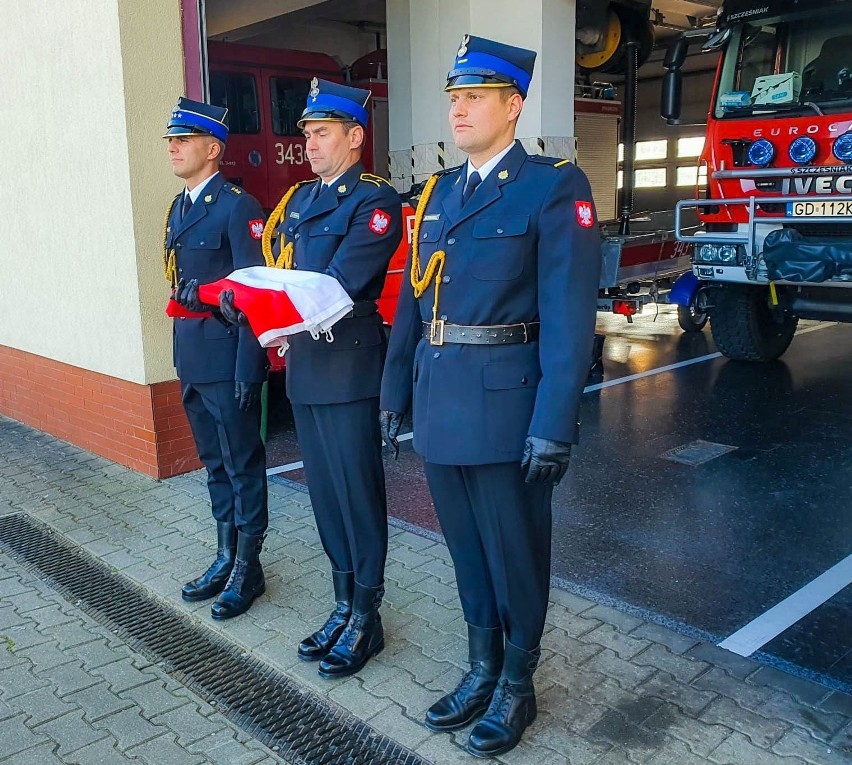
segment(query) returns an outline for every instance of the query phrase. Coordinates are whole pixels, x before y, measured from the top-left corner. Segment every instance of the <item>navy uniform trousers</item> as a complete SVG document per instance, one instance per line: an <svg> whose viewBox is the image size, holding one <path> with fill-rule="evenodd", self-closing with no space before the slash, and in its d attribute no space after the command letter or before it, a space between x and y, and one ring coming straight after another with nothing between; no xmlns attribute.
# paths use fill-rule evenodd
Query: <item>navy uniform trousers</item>
<svg viewBox="0 0 852 765"><path fill-rule="evenodd" d="M521 464L526 435L569 443L577 442L579 401L587 374L594 324L600 261L600 243L588 181L576 166L543 157L531 157L517 142L463 205L464 167L441 173L425 205L417 239L421 275L435 251L446 253L438 294L438 316L450 324L472 327L540 323L539 337L513 344L432 344L423 331L431 320L436 286L431 279L418 300L405 282L397 310L382 384L381 409L398 412L413 411L414 449L424 457L427 480L456 571L459 594L466 622L480 628L502 627L506 638L519 649L532 650L540 645L549 595L552 485L525 484Z"/></svg>
<svg viewBox="0 0 852 765"><path fill-rule="evenodd" d="M335 572L354 572L355 582L365 587L377 587L383 583L387 544L387 509L378 414L378 399L386 347L385 332L375 304L382 290L388 265L402 235L401 203L395 190L385 180L364 172L364 167L357 163L320 194L316 182L299 186L290 199L278 229L277 249L293 244L293 267L328 274L338 280L355 304L352 317L342 319L333 326L333 342L304 333L292 336L286 356L287 394L291 402L311 500L322 544Z"/></svg>
<svg viewBox="0 0 852 765"><path fill-rule="evenodd" d="M210 315L205 318L175 318L173 338L174 363L181 383L182 400L192 431L199 457L207 470L212 513L217 522L232 523L244 534L262 535L268 526L265 450L260 435L260 403L248 411L241 411L234 396L235 381L262 383L266 376L267 357L249 328L228 326ZM166 250L174 249L177 277L207 283L225 277L235 269L264 264L258 231L263 221L263 212L254 198L216 173L207 184L185 218L181 217L181 198L173 204L166 232Z"/></svg>

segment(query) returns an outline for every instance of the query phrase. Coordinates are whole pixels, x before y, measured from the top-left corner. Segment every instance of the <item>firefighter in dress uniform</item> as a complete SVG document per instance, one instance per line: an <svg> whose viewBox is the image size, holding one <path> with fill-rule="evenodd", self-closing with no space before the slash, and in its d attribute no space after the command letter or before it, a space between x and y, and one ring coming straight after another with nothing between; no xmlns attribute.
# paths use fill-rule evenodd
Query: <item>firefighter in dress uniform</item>
<svg viewBox="0 0 852 765"><path fill-rule="evenodd" d="M337 279L355 304L350 315L337 322L328 336L312 337L307 331L291 336L286 354L286 391L291 403L310 496L321 541L330 562L336 606L323 626L300 643L296 652L304 661L319 661L318 672L322 677L341 677L355 673L385 646L379 608L384 592L384 569L387 550L387 511L379 422L379 394L387 341L376 302L382 292L388 264L402 236L401 200L387 180L366 172L360 160L364 145L370 91L314 79L299 125L306 137L306 154L318 179L292 186L269 217L264 234L264 250L268 264L325 273ZM219 297L223 315L237 322L246 320L233 306L233 294L226 291Z"/></svg>
<svg viewBox="0 0 852 765"><path fill-rule="evenodd" d="M266 586L259 556L268 521L265 451L260 435L260 389L266 375L267 355L248 328L229 325L220 315L190 296L196 284L221 279L235 269L264 263L261 247L264 214L257 200L226 180L218 171L228 134L226 109L180 97L163 136L168 140L168 155L175 174L187 184L168 209L164 245L166 276L174 292L167 313L174 317L173 344L174 362L181 385L182 399L200 458L206 468L213 515L217 524L217 557L201 576L183 585L182 598L191 602L218 596L211 609L213 619L226 619L244 613Z"/></svg>
<svg viewBox="0 0 852 765"><path fill-rule="evenodd" d="M426 725L435 731L456 730L485 713L469 735L468 752L485 758L513 749L537 712L532 676L538 661L549 594L552 490L568 468L571 446L578 440L578 412L592 345L600 262L600 242L589 182L574 163L528 154L513 137L532 76L535 52L466 35L448 77L449 119L456 145L469 156L464 165L436 174L427 182L418 205L408 269L410 284L403 287L390 340L381 393L383 437L393 445L404 414L413 405L414 449L424 457L428 485L455 567L461 604L467 625L470 668L456 689L427 710Z"/></svg>

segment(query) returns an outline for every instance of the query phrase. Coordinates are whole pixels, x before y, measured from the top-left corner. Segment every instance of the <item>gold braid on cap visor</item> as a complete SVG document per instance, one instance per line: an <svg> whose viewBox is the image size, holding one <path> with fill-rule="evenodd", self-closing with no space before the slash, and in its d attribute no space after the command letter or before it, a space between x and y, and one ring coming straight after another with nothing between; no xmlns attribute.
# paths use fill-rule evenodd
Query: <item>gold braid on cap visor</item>
<svg viewBox="0 0 852 765"><path fill-rule="evenodd" d="M410 279L414 292L415 298L420 298L428 288L430 281L434 277L435 291L433 306L433 322L437 321L437 315L439 300L439 293L446 256L445 251L439 250L433 253L422 276L420 274L420 262L419 251L420 229L430 197L438 180L439 175L432 175L426 184L419 201L415 216L412 238L412 255Z"/></svg>
<svg viewBox="0 0 852 765"><path fill-rule="evenodd" d="M272 212L265 225L262 237L262 250L266 266L281 269L293 269L293 253L294 247L293 242L288 242L282 246L277 260L272 250L272 238L277 227L284 218L286 211L286 207L296 190L306 183L310 183L315 181L298 182L289 189Z"/></svg>

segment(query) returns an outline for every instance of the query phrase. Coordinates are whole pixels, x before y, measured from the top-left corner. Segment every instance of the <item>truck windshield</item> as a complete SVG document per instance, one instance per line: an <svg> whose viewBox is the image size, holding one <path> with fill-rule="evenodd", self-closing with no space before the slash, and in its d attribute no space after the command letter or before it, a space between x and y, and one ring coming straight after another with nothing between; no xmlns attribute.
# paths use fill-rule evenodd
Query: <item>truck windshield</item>
<svg viewBox="0 0 852 765"><path fill-rule="evenodd" d="M717 119L734 118L771 113L809 112L814 108L809 103L829 112L848 107L852 96L852 15L845 13L820 12L820 13L788 15L758 22L740 24L734 30L725 53L714 112Z"/></svg>

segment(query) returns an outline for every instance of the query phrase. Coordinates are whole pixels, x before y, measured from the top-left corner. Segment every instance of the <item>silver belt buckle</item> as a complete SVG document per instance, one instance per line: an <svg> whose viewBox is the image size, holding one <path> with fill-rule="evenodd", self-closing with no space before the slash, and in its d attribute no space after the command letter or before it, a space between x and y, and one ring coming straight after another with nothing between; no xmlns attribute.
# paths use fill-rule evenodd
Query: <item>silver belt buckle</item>
<svg viewBox="0 0 852 765"><path fill-rule="evenodd" d="M444 343L445 320L439 320L433 319L430 324L429 341L431 345L438 346L442 346Z"/></svg>

